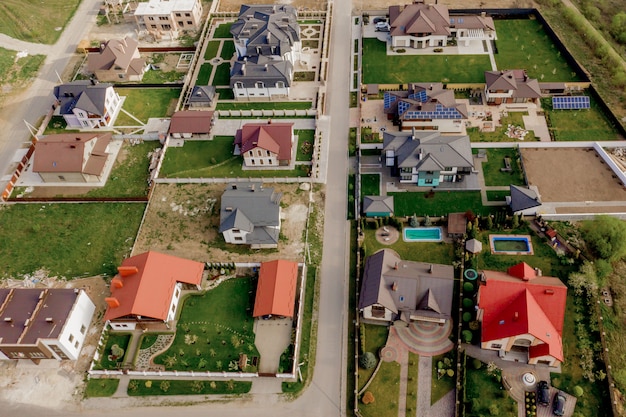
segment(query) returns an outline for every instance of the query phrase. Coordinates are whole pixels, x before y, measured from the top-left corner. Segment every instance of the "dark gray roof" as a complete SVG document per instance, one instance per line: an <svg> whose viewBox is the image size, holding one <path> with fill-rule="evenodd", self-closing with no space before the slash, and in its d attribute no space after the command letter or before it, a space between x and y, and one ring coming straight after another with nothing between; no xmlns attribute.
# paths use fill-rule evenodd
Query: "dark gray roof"
<svg viewBox="0 0 626 417"><path fill-rule="evenodd" d="M438 132L426 131L417 131L413 132L383 132L383 152L394 150L397 166L401 168L406 167L415 167L422 171L441 170L441 167L473 168L473 159L469 137L465 135L461 136L441 136Z"/></svg>
<svg viewBox="0 0 626 417"><path fill-rule="evenodd" d="M239 183L226 190L223 194L221 199L220 222L220 233L233 228L237 228L250 232L246 239L246 244L278 243L278 230L272 228L280 225L280 200L283 194L274 192L274 188L263 188L263 183Z"/></svg>
<svg viewBox="0 0 626 417"><path fill-rule="evenodd" d="M67 114L71 114L74 108L84 110L90 113L103 116L106 110L105 104L106 90L113 85L109 83L94 83L88 80L80 80L56 86L54 89L54 95L60 103L59 111L61 115Z"/></svg>
<svg viewBox="0 0 626 417"><path fill-rule="evenodd" d="M510 191L511 203L510 202L511 209L514 213L520 211L530 208L536 207L541 205L540 199L536 192L530 188L513 185L511 183L510 187Z"/></svg>
<svg viewBox="0 0 626 417"><path fill-rule="evenodd" d="M245 88L250 88L254 87L257 81L261 81L268 85L274 86L278 82L283 82L286 87L290 86L293 72L293 67L291 62L282 60L278 57L271 57L259 56L243 61L236 61L231 68L230 81L231 88L234 88L236 82L242 82Z"/></svg>
<svg viewBox="0 0 626 417"><path fill-rule="evenodd" d="M454 271L453 266L409 261L403 261L394 251L387 249L382 249L366 259L359 302L359 310L375 304L381 305L397 314L403 312L439 318L450 318L452 304L454 281Z"/></svg>
<svg viewBox="0 0 626 417"><path fill-rule="evenodd" d="M453 90L445 89L442 83L409 83L408 90L390 91L387 93L397 97L398 99L391 103L389 107L384 109L385 114L395 114L404 120L403 116L410 112L420 111L427 112L437 112L437 104L449 109L453 108L457 110L463 119L468 118L468 113L467 106L463 103L457 103L454 94ZM411 95L420 93L425 91L427 100L423 102L417 99L407 98ZM401 115L398 111L398 104L400 101L410 104ZM424 115L423 119L444 119L443 113L439 116ZM413 114L412 118L406 120L416 120Z"/></svg>
<svg viewBox="0 0 626 417"><path fill-rule="evenodd" d="M363 212L366 213L394 212L394 200L393 196L364 196L363 201Z"/></svg>
<svg viewBox="0 0 626 417"><path fill-rule="evenodd" d="M207 105L211 104L216 94L216 90L214 86L201 86L195 85L188 99L188 104L202 104L206 103Z"/></svg>
<svg viewBox="0 0 626 417"><path fill-rule="evenodd" d="M241 5L238 19L231 27L230 32L236 40L242 38L248 39L246 46L246 56L265 55L282 55L291 51L294 43L300 40L300 30L297 20L297 12L293 6L283 5Z"/></svg>

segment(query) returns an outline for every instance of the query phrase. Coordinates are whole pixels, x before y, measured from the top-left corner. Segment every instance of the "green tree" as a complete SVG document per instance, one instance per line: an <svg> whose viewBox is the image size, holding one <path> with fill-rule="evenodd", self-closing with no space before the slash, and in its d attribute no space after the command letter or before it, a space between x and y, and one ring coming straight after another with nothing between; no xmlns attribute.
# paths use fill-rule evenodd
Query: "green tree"
<svg viewBox="0 0 626 417"><path fill-rule="evenodd" d="M622 11L613 16L610 29L611 34L621 43L626 43L626 12Z"/></svg>
<svg viewBox="0 0 626 417"><path fill-rule="evenodd" d="M360 356L359 361L359 365L364 369L371 369L375 367L377 363L377 360L375 356L372 352L365 352L364 354Z"/></svg>
<svg viewBox="0 0 626 417"><path fill-rule="evenodd" d="M626 223L619 219L609 216L603 215L597 217L591 221L585 221L582 225L581 231L584 239L590 248L598 257L612 261L616 261L623 258L626 254Z"/></svg>

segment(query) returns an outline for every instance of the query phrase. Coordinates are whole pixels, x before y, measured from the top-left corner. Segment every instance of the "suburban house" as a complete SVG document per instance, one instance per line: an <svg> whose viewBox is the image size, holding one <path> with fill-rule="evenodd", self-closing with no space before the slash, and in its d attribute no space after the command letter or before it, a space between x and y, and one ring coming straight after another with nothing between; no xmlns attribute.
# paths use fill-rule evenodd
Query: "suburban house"
<svg viewBox="0 0 626 417"><path fill-rule="evenodd" d="M478 293L478 311L477 318L481 323L481 349L497 350L501 358L515 360L525 360L530 364L542 364L550 366L558 366L563 360L562 334L566 302L567 288L558 278L542 276L540 271L523 262L509 268L506 272L482 270L481 282Z"/></svg>
<svg viewBox="0 0 626 417"><path fill-rule="evenodd" d="M462 133L464 129L464 122L468 117L466 104L457 103L452 90L445 89L442 83L415 83L408 85L408 90L400 91L385 91L384 96L384 111L389 119L400 125L400 130L410 130L414 128L418 130L436 130L443 133Z"/></svg>
<svg viewBox="0 0 626 417"><path fill-rule="evenodd" d="M85 340L95 309L95 305L84 291L79 289L41 288L1 288L0 293L0 360L8 360L29 359L36 363L43 359L70 360L77 360Z"/></svg>
<svg viewBox="0 0 626 417"><path fill-rule="evenodd" d="M197 31L201 29L202 25L202 5L201 0L149 0L145 2L138 3L134 15L140 31L144 31L158 39L175 39L187 31Z"/></svg>
<svg viewBox="0 0 626 417"><path fill-rule="evenodd" d="M115 155L109 152L109 147L112 137L112 133L66 133L44 136L36 142L33 157L32 170L39 175L44 183L57 183L62 182L87 183L100 182L105 180L107 160Z"/></svg>
<svg viewBox="0 0 626 417"><path fill-rule="evenodd" d="M287 166L291 164L293 155L291 150L295 150L294 145L294 138L293 123L275 123L270 121L266 123L247 123L237 130L234 142L234 154L243 156L245 167L252 168Z"/></svg>
<svg viewBox="0 0 626 417"><path fill-rule="evenodd" d="M407 47L419 49L431 47L443 47L448 46L450 41L457 45L469 46L471 42L476 42L490 41L496 39L495 25L492 18L483 13L479 15L466 14L460 15L450 15L447 7L439 4L426 4L421 0L405 6L389 6L389 18L391 41L391 46L397 48L403 48Z"/></svg>
<svg viewBox="0 0 626 417"><path fill-rule="evenodd" d="M363 212L366 217L392 217L394 212L394 200L393 196L363 196L362 208Z"/></svg>
<svg viewBox="0 0 626 417"><path fill-rule="evenodd" d="M100 81L118 82L131 81L137 82L142 80L146 67L146 61L140 57L138 46L138 41L128 36L121 40L117 39L102 43L99 51L88 55L87 61L88 71L93 74Z"/></svg>
<svg viewBox="0 0 626 417"><path fill-rule="evenodd" d="M106 83L98 83L92 80L79 80L56 86L53 93L57 101L55 111L55 115L63 116L68 128L72 129L94 129L107 128L112 126L122 106L122 101L119 96L115 91L112 84Z"/></svg>
<svg viewBox="0 0 626 417"><path fill-rule="evenodd" d="M263 188L263 183L242 183L233 185L222 194L221 201L219 233L223 234L226 243L250 245L252 249L276 248L278 244L281 223L280 214L281 210L280 201L283 193L276 193L273 188Z"/></svg>
<svg viewBox="0 0 626 417"><path fill-rule="evenodd" d="M209 108L213 106L216 95L216 90L214 86L203 86L197 85L193 87L191 94L187 97L187 105L191 108Z"/></svg>
<svg viewBox="0 0 626 417"><path fill-rule="evenodd" d="M229 32L233 35L237 56L237 60L231 68L231 74L230 86L234 91L235 99L246 99L255 98L270 99L274 97L286 97L289 93L289 88L293 80L294 66L300 57L301 49L300 29L297 19L297 12L294 7L287 5L241 5L238 19L232 26Z"/></svg>
<svg viewBox="0 0 626 417"><path fill-rule="evenodd" d="M385 324L398 320L408 323L415 321L435 323L442 325L451 319L451 313L454 283L454 270L453 266L409 261L402 260L395 251L388 249L382 249L366 259L359 301L359 307L364 319L369 320L374 323Z"/></svg>
<svg viewBox="0 0 626 417"><path fill-rule="evenodd" d="M510 187L510 196L507 196L506 200L513 214L532 215L536 215L538 209L542 204L540 197L537 191L536 187L519 186L511 184Z"/></svg>
<svg viewBox="0 0 626 417"><path fill-rule="evenodd" d="M169 136L178 139L208 139L212 128L215 123L213 111L202 111L187 110L175 112L172 116L169 131Z"/></svg>
<svg viewBox="0 0 626 417"><path fill-rule="evenodd" d="M253 317L262 317L266 319L273 317L293 317L295 304L298 275L298 263L284 260L275 260L261 263L255 298L253 313Z"/></svg>
<svg viewBox="0 0 626 417"><path fill-rule="evenodd" d="M399 178L401 183L411 183L419 186L434 187L444 182L457 182L462 181L463 175L471 173L473 166L473 159L469 136L442 136L438 132L428 131L417 131L411 132L383 132L383 152L386 166L391 168L391 175Z"/></svg>
<svg viewBox="0 0 626 417"><path fill-rule="evenodd" d="M541 90L538 81L528 77L525 70L519 69L514 70L485 71L485 95L487 103L491 105L498 105L508 103L520 103L533 102L541 97Z"/></svg>
<svg viewBox="0 0 626 417"><path fill-rule="evenodd" d="M112 279L110 287L111 295L105 299L108 305L104 318L105 322L110 325L113 330L133 330L137 327L141 329L167 330L171 328L170 323L175 318L176 312L183 290L200 290L204 269L204 263L180 258L152 251L147 252L125 259L118 268L118 274Z"/></svg>

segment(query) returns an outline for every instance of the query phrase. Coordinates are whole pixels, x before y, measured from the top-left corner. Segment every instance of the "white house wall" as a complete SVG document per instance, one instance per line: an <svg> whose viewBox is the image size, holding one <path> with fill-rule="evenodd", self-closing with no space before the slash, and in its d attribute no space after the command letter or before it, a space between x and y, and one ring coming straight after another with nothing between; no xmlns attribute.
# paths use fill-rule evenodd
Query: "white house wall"
<svg viewBox="0 0 626 417"><path fill-rule="evenodd" d="M403 120L402 123L402 130L411 130L412 126L417 129L432 128L437 127L437 129L433 129L439 132L444 133L463 133L463 120L443 120L437 119L430 121L425 121Z"/></svg>
<svg viewBox="0 0 626 417"><path fill-rule="evenodd" d="M235 98L237 99L248 98L270 98L276 96L281 96L285 97L289 95L289 87L280 88L276 87L252 88L239 88L235 86L233 89Z"/></svg>
<svg viewBox="0 0 626 417"><path fill-rule="evenodd" d="M80 351L84 342L95 311L95 306L84 291L80 291L78 296L61 333L58 340L43 340L43 343L47 346L51 344L56 345L62 350L69 359L74 360L78 359ZM57 359L61 359L59 356Z"/></svg>
<svg viewBox="0 0 626 417"><path fill-rule="evenodd" d="M385 313L384 317L374 317L372 314L372 306L367 306L369 307L366 307L362 310L363 318L366 319L378 321L383 322L391 322L393 313L392 311L386 308L385 309Z"/></svg>
<svg viewBox="0 0 626 417"><path fill-rule="evenodd" d="M171 301L169 307L167 320L168 322L174 320L176 312L180 298L182 288L182 284L178 281L175 286Z"/></svg>

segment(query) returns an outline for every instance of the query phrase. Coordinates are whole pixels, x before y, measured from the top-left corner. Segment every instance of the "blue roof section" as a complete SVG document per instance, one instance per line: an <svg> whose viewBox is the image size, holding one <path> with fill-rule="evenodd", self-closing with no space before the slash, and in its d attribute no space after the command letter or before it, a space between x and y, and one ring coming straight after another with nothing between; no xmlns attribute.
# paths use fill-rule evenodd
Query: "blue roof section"
<svg viewBox="0 0 626 417"><path fill-rule="evenodd" d="M590 100L588 96L557 96L552 98L553 109L586 109L590 108Z"/></svg>

